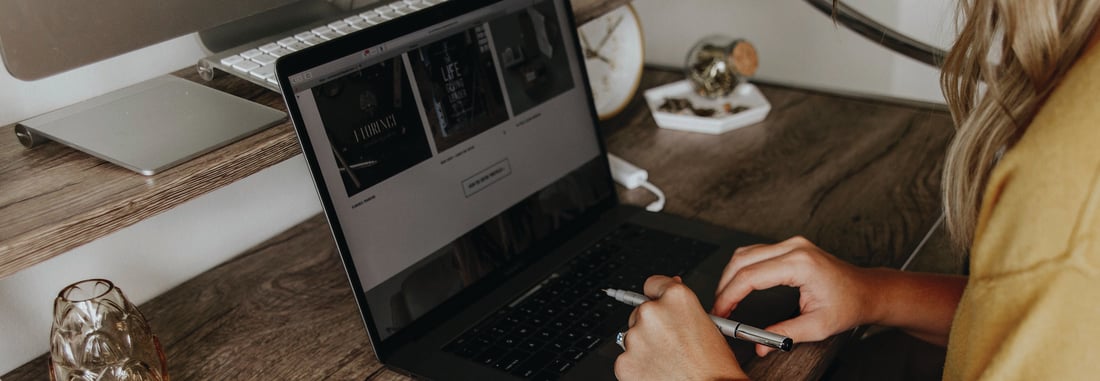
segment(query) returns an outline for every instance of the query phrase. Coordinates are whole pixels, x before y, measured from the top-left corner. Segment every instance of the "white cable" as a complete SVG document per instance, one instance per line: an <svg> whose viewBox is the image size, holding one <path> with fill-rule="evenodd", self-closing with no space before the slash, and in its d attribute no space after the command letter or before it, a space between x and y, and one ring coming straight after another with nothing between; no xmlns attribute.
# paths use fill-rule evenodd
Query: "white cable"
<svg viewBox="0 0 1100 381"><path fill-rule="evenodd" d="M640 186L652 192L657 196L657 200L653 202L646 206L645 210L652 212L658 212L662 210L664 206L666 200L665 196L662 191L650 182L647 181L640 184Z"/></svg>
<svg viewBox="0 0 1100 381"><path fill-rule="evenodd" d="M945 217L944 213L942 213L933 225L926 233L922 239L911 253L900 269L902 271L906 271L917 255L923 248L944 221Z"/></svg>
<svg viewBox="0 0 1100 381"><path fill-rule="evenodd" d="M638 187L642 187L650 191L656 195L658 199L646 206L646 210L652 212L657 212L663 209L666 198L662 191L654 185L648 181L648 172L612 154L608 153L607 155L612 176L614 180L628 189L634 189Z"/></svg>

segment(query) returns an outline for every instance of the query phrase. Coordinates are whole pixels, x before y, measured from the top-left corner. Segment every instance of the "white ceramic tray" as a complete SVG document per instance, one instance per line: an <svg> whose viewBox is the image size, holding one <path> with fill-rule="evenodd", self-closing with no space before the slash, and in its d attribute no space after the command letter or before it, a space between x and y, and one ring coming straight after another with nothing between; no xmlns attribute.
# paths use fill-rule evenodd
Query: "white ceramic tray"
<svg viewBox="0 0 1100 381"><path fill-rule="evenodd" d="M657 125L663 128L713 134L721 134L731 130L757 123L765 119L770 111L770 104L757 87L749 83L741 84L730 94L722 98L713 99L700 96L694 93L690 84L686 79L651 89L645 91L645 98ZM674 113L659 111L659 107L665 102L667 98L683 98L689 100L694 108L706 108L722 111L727 103L732 107L743 106L749 108L733 114L705 117L696 115L688 111L684 113Z"/></svg>

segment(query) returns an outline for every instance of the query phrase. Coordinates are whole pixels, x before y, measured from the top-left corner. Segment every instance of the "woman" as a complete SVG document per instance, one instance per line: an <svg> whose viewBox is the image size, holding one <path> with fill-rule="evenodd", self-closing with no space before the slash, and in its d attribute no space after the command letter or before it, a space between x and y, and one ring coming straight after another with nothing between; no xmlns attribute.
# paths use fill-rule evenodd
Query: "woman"
<svg viewBox="0 0 1100 381"><path fill-rule="evenodd" d="M941 83L958 130L945 164L943 188L948 229L959 246L971 250L969 278L858 268L840 261L803 238L795 238L773 245L757 245L738 249L723 272L712 314L726 316L748 292L781 284L800 288L801 315L767 328L800 342L816 341L859 325L872 324L898 327L922 339L947 346L945 380L1092 379L1100 356L1100 296L1100 146L1100 52L1100 31L1096 30L1100 0L1025 1L1007 0L967 0L959 8L965 24L944 65ZM624 352L615 363L615 373L622 379L746 379L720 334L712 326L694 294L675 278L655 276L646 281L644 292L654 300L640 305L630 317ZM771 350L757 345L758 356Z"/></svg>

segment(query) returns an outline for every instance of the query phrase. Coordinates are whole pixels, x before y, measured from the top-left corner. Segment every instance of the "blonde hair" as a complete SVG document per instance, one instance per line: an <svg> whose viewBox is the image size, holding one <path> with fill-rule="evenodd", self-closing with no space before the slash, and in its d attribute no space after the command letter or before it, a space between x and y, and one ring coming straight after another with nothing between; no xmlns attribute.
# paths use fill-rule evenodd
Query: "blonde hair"
<svg viewBox="0 0 1100 381"><path fill-rule="evenodd" d="M943 198L947 227L955 243L961 248L968 248L975 232L983 194L993 168L1000 154L1013 145L1022 135L1042 103L1076 59L1089 40L1100 11L1100 0L960 0L958 15L962 28L943 65L941 85L957 129L955 138L948 149L943 176ZM995 46L1000 48L999 60L993 56Z"/></svg>

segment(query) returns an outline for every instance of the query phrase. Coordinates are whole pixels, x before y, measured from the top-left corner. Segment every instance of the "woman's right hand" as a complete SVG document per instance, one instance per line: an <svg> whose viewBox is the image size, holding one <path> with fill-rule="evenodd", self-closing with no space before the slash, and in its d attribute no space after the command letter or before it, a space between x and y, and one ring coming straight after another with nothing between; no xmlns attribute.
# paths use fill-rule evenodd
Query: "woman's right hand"
<svg viewBox="0 0 1100 381"><path fill-rule="evenodd" d="M836 333L870 322L869 312L873 306L869 270L862 269L842 261L827 253L803 237L795 237L777 244L748 246L737 249L724 270L717 289L717 295L712 314L725 317L753 290L760 290L782 285L799 288L801 315L773 325L765 329L793 338L794 342L820 341ZM758 344L755 350L760 357L775 349Z"/></svg>

